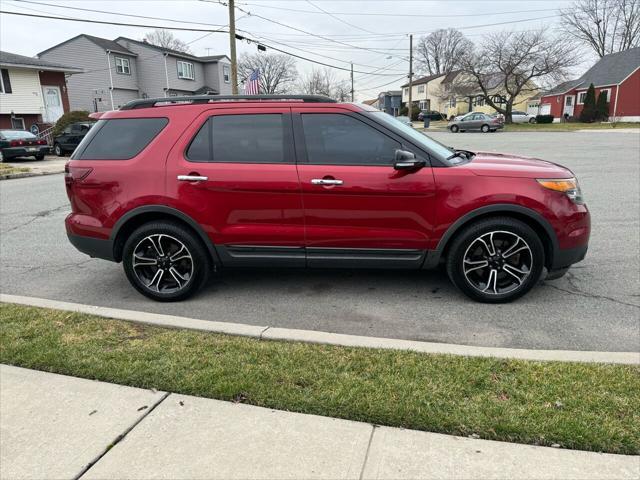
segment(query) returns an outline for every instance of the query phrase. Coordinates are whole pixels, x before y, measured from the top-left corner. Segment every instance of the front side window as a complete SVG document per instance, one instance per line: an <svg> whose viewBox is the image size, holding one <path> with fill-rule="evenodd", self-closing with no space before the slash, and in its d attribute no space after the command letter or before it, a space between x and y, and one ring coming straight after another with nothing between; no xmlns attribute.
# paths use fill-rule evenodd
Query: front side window
<svg viewBox="0 0 640 480"><path fill-rule="evenodd" d="M223 78L225 83L230 83L230 69L229 65L223 65Z"/></svg>
<svg viewBox="0 0 640 480"><path fill-rule="evenodd" d="M178 78L184 79L195 80L194 67L193 63L181 61L177 61L177 66Z"/></svg>
<svg viewBox="0 0 640 480"><path fill-rule="evenodd" d="M186 156L188 160L196 162L246 163L283 163L287 161L285 153L285 131L284 116L280 114L240 114L238 115L221 115L210 117L200 129L187 149Z"/></svg>
<svg viewBox="0 0 640 480"><path fill-rule="evenodd" d="M363 122L347 115L337 114L319 114L301 114L307 152L308 162L314 164L353 165L389 165L394 162L396 150L401 149L401 144ZM378 112L384 115L389 114Z"/></svg>
<svg viewBox="0 0 640 480"><path fill-rule="evenodd" d="M88 159L97 160L123 160L130 159L136 156L153 140L168 123L168 118L134 118L132 119L119 119L99 120L84 138L78 147L72 158L84 160Z"/></svg>
<svg viewBox="0 0 640 480"><path fill-rule="evenodd" d="M124 58L120 57L115 57L116 71L119 75L120 74L130 75L131 71L130 70L130 63L129 59Z"/></svg>

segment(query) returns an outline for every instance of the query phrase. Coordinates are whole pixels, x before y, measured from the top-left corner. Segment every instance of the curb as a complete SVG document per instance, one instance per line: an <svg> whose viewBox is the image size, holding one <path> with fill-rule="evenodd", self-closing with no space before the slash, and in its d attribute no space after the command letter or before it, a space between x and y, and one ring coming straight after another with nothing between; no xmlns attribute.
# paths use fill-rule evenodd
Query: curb
<svg viewBox="0 0 640 480"><path fill-rule="evenodd" d="M32 177L39 176L51 175L64 173L64 169L59 171L55 171L47 172L49 171L33 172L21 172L9 174L4 174L0 175L0 180L8 180L15 179Z"/></svg>
<svg viewBox="0 0 640 480"><path fill-rule="evenodd" d="M612 352L522 349L472 346L362 336L307 330L302 330L265 326L260 326L203 320L177 316L95 306L30 297L5 294L0 294L0 303L10 303L90 314L102 317L123 320L168 328L184 328L216 333L251 337L264 340L296 341L310 343L355 347L409 350L424 353L529 360L640 365L640 352Z"/></svg>

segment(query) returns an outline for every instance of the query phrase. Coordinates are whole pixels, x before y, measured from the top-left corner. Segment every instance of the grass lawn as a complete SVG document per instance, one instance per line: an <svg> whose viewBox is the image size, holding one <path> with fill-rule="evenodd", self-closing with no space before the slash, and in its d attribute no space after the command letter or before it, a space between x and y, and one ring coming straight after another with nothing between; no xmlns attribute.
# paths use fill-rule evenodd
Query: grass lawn
<svg viewBox="0 0 640 480"><path fill-rule="evenodd" d="M0 363L128 385L239 402L272 408L370 422L376 424L460 435L478 434L481 438L541 445L558 444L562 447L615 453L640 454L640 368L636 366L525 361L424 354L402 351L366 349L287 342L267 341L194 331L161 328L102 318L90 315L0 303Z"/></svg>
<svg viewBox="0 0 640 480"><path fill-rule="evenodd" d="M573 122L571 123L532 124L525 123L505 125L504 131L508 132L519 131L571 131L587 129L614 129L633 128L640 129L640 123L622 122L616 124L606 123L585 123Z"/></svg>
<svg viewBox="0 0 640 480"><path fill-rule="evenodd" d="M2 163L0 163L0 176L10 174L24 172L28 172L30 169L26 167L14 167L10 165Z"/></svg>

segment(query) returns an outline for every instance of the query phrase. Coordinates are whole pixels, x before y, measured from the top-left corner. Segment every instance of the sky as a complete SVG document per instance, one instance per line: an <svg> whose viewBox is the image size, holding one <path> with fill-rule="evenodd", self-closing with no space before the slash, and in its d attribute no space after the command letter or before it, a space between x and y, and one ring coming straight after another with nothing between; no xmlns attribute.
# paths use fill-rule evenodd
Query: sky
<svg viewBox="0 0 640 480"><path fill-rule="evenodd" d="M349 79L350 62L354 62L356 98L360 101L377 96L380 91L396 89L406 81L408 69L409 33L414 34L414 46L421 36L440 28L457 28L475 42L480 42L483 35L504 30L518 31L545 28L558 32L558 9L568 7L572 2L565 0L366 0L236 0L236 23L237 33L299 56L334 66L336 78ZM112 39L122 35L139 40L154 26L193 28L205 30L197 32L172 30L173 34L188 44L195 55L229 54L229 34L221 32L207 34L210 30L227 28L229 8L217 0L28 0L0 0L0 11L140 24L151 28L95 24L0 14L0 50L30 56L82 33ZM255 44L237 41L238 54L258 52ZM298 58L297 67L301 75L320 65ZM596 59L587 53L584 64L576 69L577 76ZM98 13L81 9L98 10L114 13ZM140 18L135 15L155 18Z"/></svg>

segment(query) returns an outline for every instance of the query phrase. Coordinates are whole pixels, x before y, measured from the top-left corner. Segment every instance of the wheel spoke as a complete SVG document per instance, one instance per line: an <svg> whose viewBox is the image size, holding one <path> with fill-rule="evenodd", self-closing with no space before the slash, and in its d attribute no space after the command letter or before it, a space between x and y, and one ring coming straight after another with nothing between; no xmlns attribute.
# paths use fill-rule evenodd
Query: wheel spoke
<svg viewBox="0 0 640 480"><path fill-rule="evenodd" d="M135 268L143 266L153 266L157 265L157 260L153 258L143 257L145 256L139 255L134 253L134 260L133 267Z"/></svg>
<svg viewBox="0 0 640 480"><path fill-rule="evenodd" d="M494 294L497 294L497 283L498 271L494 269L491 269L490 272L486 287L483 290L483 292L487 292L487 290L491 287L493 291Z"/></svg>
<svg viewBox="0 0 640 480"><path fill-rule="evenodd" d="M184 283L186 283L188 279L182 276L174 267L170 267L169 272L172 276L180 288L182 287Z"/></svg>
<svg viewBox="0 0 640 480"><path fill-rule="evenodd" d="M515 267L509 264L505 264L502 269L507 273L512 276L517 280L519 285L522 284L522 283L527 276L529 272L518 269Z"/></svg>
<svg viewBox="0 0 640 480"><path fill-rule="evenodd" d="M487 267L489 264L489 262L485 260L476 261L464 260L464 264L471 265L471 268L465 269L465 274Z"/></svg>
<svg viewBox="0 0 640 480"><path fill-rule="evenodd" d="M172 262L176 262L183 259L188 258L190 259L191 257L189 253L184 245L181 245L181 248L169 258Z"/></svg>
<svg viewBox="0 0 640 480"><path fill-rule="evenodd" d="M488 254L491 256L495 255L496 253L495 247L493 243L493 232L491 232L489 239L489 244L483 239L485 238L478 238L478 241L481 242L484 246Z"/></svg>
<svg viewBox="0 0 640 480"><path fill-rule="evenodd" d="M158 269L151 280L147 285L147 287L153 290L155 288L156 292L160 292L160 283L164 274L164 272L162 269Z"/></svg>
<svg viewBox="0 0 640 480"><path fill-rule="evenodd" d="M156 252L159 256L164 256L164 252L162 247L161 242L162 235L155 235L157 236L152 236L148 237L149 240L153 246Z"/></svg>

